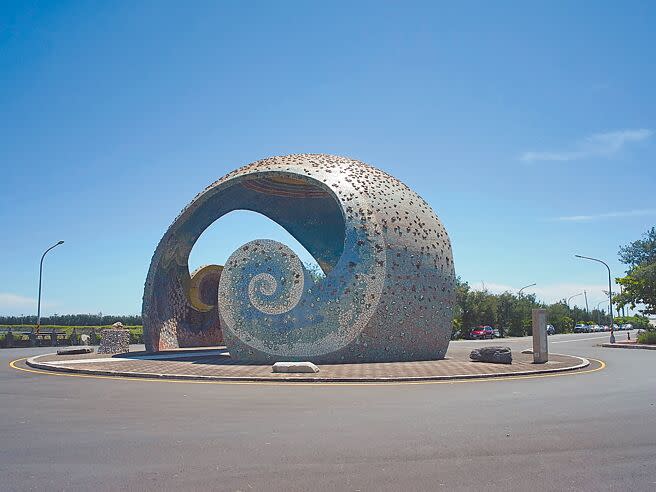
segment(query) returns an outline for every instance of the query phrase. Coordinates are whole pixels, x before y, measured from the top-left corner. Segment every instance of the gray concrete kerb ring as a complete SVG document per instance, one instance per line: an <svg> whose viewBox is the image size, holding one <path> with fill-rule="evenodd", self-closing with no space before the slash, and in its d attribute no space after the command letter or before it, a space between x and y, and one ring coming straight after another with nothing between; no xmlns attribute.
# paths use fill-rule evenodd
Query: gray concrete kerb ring
<svg viewBox="0 0 656 492"><path fill-rule="evenodd" d="M207 376L168 374L140 373L136 372L127 374L114 371L81 369L49 365L37 360L39 356L28 358L22 358L11 361L9 365L15 370L39 374L85 378L125 380L130 381L190 383L207 384L241 384L323 386L328 385L399 385L480 382L517 380L592 373L603 370L606 366L604 361L597 359L588 359L576 356L569 356L579 360L578 364L562 368L543 369L493 374L457 375L425 377L374 378L366 379L344 378L317 378L299 377L280 379L252 377Z"/></svg>

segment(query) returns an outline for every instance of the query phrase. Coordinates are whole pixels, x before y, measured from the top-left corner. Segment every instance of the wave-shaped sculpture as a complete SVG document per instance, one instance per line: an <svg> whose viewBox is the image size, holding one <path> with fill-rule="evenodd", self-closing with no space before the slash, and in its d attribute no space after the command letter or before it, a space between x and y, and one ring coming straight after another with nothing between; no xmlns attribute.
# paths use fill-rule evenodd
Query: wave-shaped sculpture
<svg viewBox="0 0 656 492"><path fill-rule="evenodd" d="M308 360L319 363L423 360L444 358L449 343L455 292L455 277L450 242L443 225L426 202L397 179L362 162L336 156L303 154L268 158L240 168L206 188L181 213L163 237L154 254L146 282L143 303L144 340L148 351L219 344L224 339L232 358L246 362L262 362ZM257 211L278 223L302 244L318 263L326 277L312 276L292 250L277 241L255 240L235 250L224 266L206 266L189 275L188 260L192 247L204 230L220 217L234 210Z"/></svg>

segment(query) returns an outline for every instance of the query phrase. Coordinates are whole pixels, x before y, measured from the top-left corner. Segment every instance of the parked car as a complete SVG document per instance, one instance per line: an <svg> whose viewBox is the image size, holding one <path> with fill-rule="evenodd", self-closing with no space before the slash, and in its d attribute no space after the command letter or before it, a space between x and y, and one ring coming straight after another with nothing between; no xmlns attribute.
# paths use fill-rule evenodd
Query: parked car
<svg viewBox="0 0 656 492"><path fill-rule="evenodd" d="M555 329L553 325L549 324L548 324L546 328L547 334L547 335L551 335L555 334Z"/></svg>
<svg viewBox="0 0 656 492"><path fill-rule="evenodd" d="M576 324L574 328L574 333L589 333L590 331L590 326L585 324Z"/></svg>
<svg viewBox="0 0 656 492"><path fill-rule="evenodd" d="M479 326L471 329L470 334L470 339L492 339L495 337L494 330L491 326Z"/></svg>

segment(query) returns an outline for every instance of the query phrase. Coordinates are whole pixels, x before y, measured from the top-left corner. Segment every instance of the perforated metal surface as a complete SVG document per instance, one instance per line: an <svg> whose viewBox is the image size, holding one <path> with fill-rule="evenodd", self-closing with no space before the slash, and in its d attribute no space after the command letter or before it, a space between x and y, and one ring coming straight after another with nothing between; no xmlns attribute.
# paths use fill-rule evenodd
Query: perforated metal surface
<svg viewBox="0 0 656 492"><path fill-rule="evenodd" d="M233 359L251 362L306 360L323 363L442 359L450 339L455 277L450 244L446 231L428 204L397 179L360 161L328 155L292 155L261 160L232 172L200 193L170 227L155 252L145 287L143 310L146 347L152 351L217 343L206 339L207 328L216 325L212 310L204 313L190 302L190 278L187 262L192 246L206 227L223 215L238 208L260 212L283 226L311 253L327 275L316 283L293 252L282 244L263 239L240 247L228 260L218 282L218 314L225 341Z"/></svg>

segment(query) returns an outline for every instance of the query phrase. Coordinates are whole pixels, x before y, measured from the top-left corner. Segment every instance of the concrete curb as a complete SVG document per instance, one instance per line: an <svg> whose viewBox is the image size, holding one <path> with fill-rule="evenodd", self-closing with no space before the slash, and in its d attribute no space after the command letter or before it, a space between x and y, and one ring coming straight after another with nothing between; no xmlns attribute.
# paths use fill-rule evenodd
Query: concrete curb
<svg viewBox="0 0 656 492"><path fill-rule="evenodd" d="M50 371L86 375L91 375L137 379L162 379L188 381L258 382L301 382L306 383L310 382L323 383L357 383L434 381L503 378L518 376L526 376L575 371L590 366L590 361L582 357L567 355L575 359L579 359L580 363L572 366L558 368L498 373L472 374L464 374L441 376L400 377L382 378L351 378L343 377L335 378L309 377L297 376L281 378L265 377L213 376L157 373L127 372L103 370L80 369L53 365L45 362L38 362L38 358L54 354L43 354L26 359L26 364L30 367Z"/></svg>
<svg viewBox="0 0 656 492"><path fill-rule="evenodd" d="M656 350L656 345L636 344L620 344L616 343L614 344L608 343L604 343L600 346L607 348L618 348L627 349L650 350Z"/></svg>

